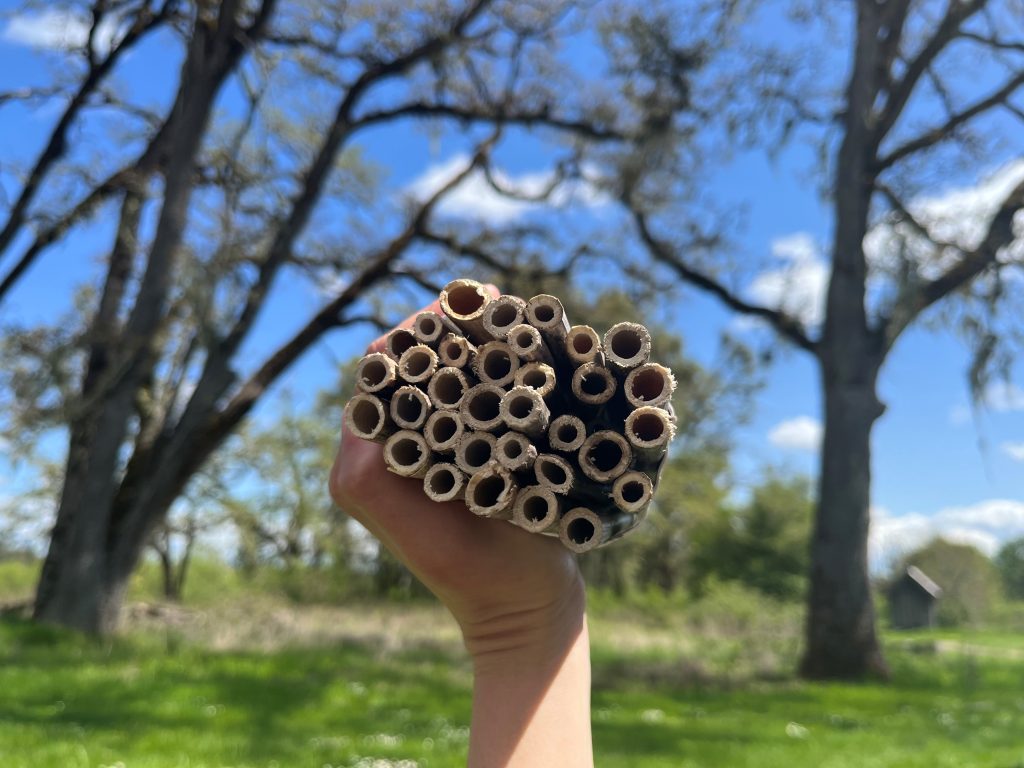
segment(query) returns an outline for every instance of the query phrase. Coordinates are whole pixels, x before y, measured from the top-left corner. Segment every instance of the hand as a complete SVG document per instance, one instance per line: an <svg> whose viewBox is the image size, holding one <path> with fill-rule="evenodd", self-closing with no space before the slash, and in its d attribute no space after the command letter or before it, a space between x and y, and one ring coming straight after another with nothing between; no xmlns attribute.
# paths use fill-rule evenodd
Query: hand
<svg viewBox="0 0 1024 768"><path fill-rule="evenodd" d="M463 502L435 503L423 494L422 481L398 476L386 470L381 445L360 440L343 428L340 446L330 477L331 495L340 508L362 523L448 607L462 628L468 649L475 656L500 649L501 645L523 642L525 633L536 639L547 631L558 631L553 623L567 618L578 625L583 603L582 581L574 558L555 538L526 533L508 522L483 519L471 513ZM368 353L384 350L384 335L368 347ZM438 301L425 309L441 313ZM415 314L398 326L411 327Z"/></svg>
<svg viewBox="0 0 1024 768"><path fill-rule="evenodd" d="M381 446L358 439L343 427L339 450L330 475L330 492L337 505L364 525L448 607L460 626L474 665L474 698L468 761L469 768L529 768L558 765L562 768L589 768L593 765L590 728L590 665L583 582L574 558L556 539L528 533L507 522L476 517L462 502L435 503L424 495L421 481L398 476L386 470ZM383 336L369 347L370 352L383 350ZM437 301L426 309L441 313ZM413 315L398 327L410 327Z"/></svg>

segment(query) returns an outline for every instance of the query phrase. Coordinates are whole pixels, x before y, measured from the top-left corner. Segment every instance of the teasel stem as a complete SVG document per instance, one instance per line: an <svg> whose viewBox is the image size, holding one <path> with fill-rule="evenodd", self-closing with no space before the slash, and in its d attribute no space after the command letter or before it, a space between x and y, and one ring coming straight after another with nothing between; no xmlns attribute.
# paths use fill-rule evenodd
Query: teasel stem
<svg viewBox="0 0 1024 768"><path fill-rule="evenodd" d="M586 507L577 507L568 511L562 516L559 528L559 537L565 547L576 553L581 553L598 548L621 536L637 524L638 516L616 510L608 511L596 511Z"/></svg>
<svg viewBox="0 0 1024 768"><path fill-rule="evenodd" d="M452 367L442 367L437 370L427 384L427 393L434 408L441 410L457 410L461 404L466 394L473 385L471 381L461 369Z"/></svg>
<svg viewBox="0 0 1024 768"><path fill-rule="evenodd" d="M442 290L440 296L440 304L443 312L464 334L472 343L481 344L492 338L483 325L484 311L493 298L483 285L477 281L465 279L458 279L450 282Z"/></svg>
<svg viewBox="0 0 1024 768"><path fill-rule="evenodd" d="M360 393L352 397L345 406L343 420L350 432L361 439L383 444L390 435L396 430L396 426L390 416L385 402L375 395Z"/></svg>
<svg viewBox="0 0 1024 768"><path fill-rule="evenodd" d="M596 412L602 406L611 401L617 389L617 381L609 369L594 363L586 363L577 368L572 377L571 390L574 397L580 402L590 407L587 411Z"/></svg>
<svg viewBox="0 0 1024 768"><path fill-rule="evenodd" d="M467 481L466 475L454 464L443 462L434 464L430 467L424 477L424 493L432 500L438 502L448 502L463 497Z"/></svg>
<svg viewBox="0 0 1024 768"><path fill-rule="evenodd" d="M532 485L520 488L513 506L513 522L520 527L532 533L541 533L547 531L557 531L563 503L563 498L554 492L551 488L540 485Z"/></svg>
<svg viewBox="0 0 1024 768"><path fill-rule="evenodd" d="M550 453L539 453L534 462L534 473L538 484L549 488L556 493L563 495L567 495L573 492L577 483L577 472L570 462L563 457Z"/></svg>
<svg viewBox="0 0 1024 768"><path fill-rule="evenodd" d="M579 417L569 414L564 414L553 419L548 430L548 443L553 450L564 454L575 455L583 444L586 438L586 427L583 421Z"/></svg>
<svg viewBox="0 0 1024 768"><path fill-rule="evenodd" d="M370 353L362 358L358 363L355 374L356 386L359 391L382 396L387 393L398 385L397 363L383 353Z"/></svg>
<svg viewBox="0 0 1024 768"><path fill-rule="evenodd" d="M384 354L386 355L397 363L405 351L419 343L415 336L409 328L396 328L389 332L385 337Z"/></svg>
<svg viewBox="0 0 1024 768"><path fill-rule="evenodd" d="M400 430L389 437L384 446L384 458L386 466L390 471L405 477L421 478L425 476L431 464L431 454L425 440L421 434L412 430Z"/></svg>
<svg viewBox="0 0 1024 768"><path fill-rule="evenodd" d="M669 412L661 408L650 406L643 406L631 412L625 421L625 435L632 448L638 463L648 466L658 463L666 453L675 433L675 424Z"/></svg>
<svg viewBox="0 0 1024 768"><path fill-rule="evenodd" d="M524 386L513 388L504 394L500 406L500 411L502 419L508 428L528 435L536 439L546 434L550 418L550 412L542 397L536 390Z"/></svg>
<svg viewBox="0 0 1024 768"><path fill-rule="evenodd" d="M601 344L601 340L595 329L588 325L579 325L571 327L566 338L566 355L571 365L575 368L587 363L593 363L601 366L605 365L605 359Z"/></svg>
<svg viewBox="0 0 1024 768"><path fill-rule="evenodd" d="M501 387L486 383L482 383L474 386L465 394L459 408L459 413L464 423L468 428L479 431L503 431L504 424L501 415L500 405L505 392Z"/></svg>
<svg viewBox="0 0 1024 768"><path fill-rule="evenodd" d="M537 448L526 435L516 432L508 432L497 439L495 447L495 456L498 462L514 473L522 473L531 469L538 454Z"/></svg>
<svg viewBox="0 0 1024 768"><path fill-rule="evenodd" d="M473 367L476 377L482 382L504 387L512 383L520 366L519 358L508 343L501 341L489 341L478 348Z"/></svg>
<svg viewBox="0 0 1024 768"><path fill-rule="evenodd" d="M453 454L466 431L461 418L457 412L439 410L431 414L427 419L423 429L424 437L429 447L438 454Z"/></svg>
<svg viewBox="0 0 1024 768"><path fill-rule="evenodd" d="M522 298L512 295L502 295L489 303L484 310L483 317L483 327L494 340L505 340L510 329L524 322L526 302Z"/></svg>
<svg viewBox="0 0 1024 768"><path fill-rule="evenodd" d="M428 396L418 387L411 385L406 385L397 389L390 400L390 415L395 424L402 429L415 430L420 429L426 421L432 410Z"/></svg>
<svg viewBox="0 0 1024 768"><path fill-rule="evenodd" d="M465 492L466 503L471 512L479 516L495 519L511 519L513 506L517 493L517 487L510 471L496 462L492 462L469 479Z"/></svg>
<svg viewBox="0 0 1024 768"><path fill-rule="evenodd" d="M651 478L643 472L636 470L629 470L621 475L614 481L612 489L612 501L619 510L635 515L640 515L644 514L653 496L654 484Z"/></svg>
<svg viewBox="0 0 1024 768"><path fill-rule="evenodd" d="M650 406L666 407L670 402L676 386L675 379L670 369L657 363L647 363L632 370L627 376L624 383L625 397L629 404L635 408Z"/></svg>
<svg viewBox="0 0 1024 768"><path fill-rule="evenodd" d="M411 384L424 384L432 377L438 366L439 359L435 351L430 347L424 344L417 344L403 352L398 363L398 374L405 381Z"/></svg>
<svg viewBox="0 0 1024 768"><path fill-rule="evenodd" d="M438 343L437 351L441 365L463 369L470 368L476 354L476 347L460 334L447 334Z"/></svg>
<svg viewBox="0 0 1024 768"><path fill-rule="evenodd" d="M412 332L418 342L436 349L440 340L447 334L460 334L459 328L446 317L430 310L419 313L416 317L412 327Z"/></svg>
<svg viewBox="0 0 1024 768"><path fill-rule="evenodd" d="M539 330L530 324L522 323L512 328L509 332L506 341L520 360L527 362L545 363L549 365L554 365L552 354L543 339Z"/></svg>
<svg viewBox="0 0 1024 768"><path fill-rule="evenodd" d="M647 329L641 324L630 322L623 322L615 325L607 331L604 337L603 347L608 366L622 378L631 370L647 362L651 352L651 338Z"/></svg>
<svg viewBox="0 0 1024 768"><path fill-rule="evenodd" d="M473 475L480 471L495 459L496 439L492 434L485 432L465 432L459 442L455 451L455 464L468 475Z"/></svg>
<svg viewBox="0 0 1024 768"><path fill-rule="evenodd" d="M553 367L545 363L529 362L521 366L517 371L514 380L515 386L526 386L535 390L546 400L550 399L555 394L557 379Z"/></svg>
<svg viewBox="0 0 1024 768"><path fill-rule="evenodd" d="M613 430L600 430L587 437L578 453L578 462L581 470L585 476L598 483L609 483L626 471L632 460L632 452L629 444L624 436Z"/></svg>

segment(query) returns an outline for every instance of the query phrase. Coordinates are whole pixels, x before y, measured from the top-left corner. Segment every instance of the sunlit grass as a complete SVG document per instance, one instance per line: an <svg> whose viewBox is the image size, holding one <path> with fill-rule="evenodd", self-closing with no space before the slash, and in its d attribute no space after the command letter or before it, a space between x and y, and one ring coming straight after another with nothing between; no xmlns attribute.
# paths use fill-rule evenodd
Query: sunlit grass
<svg viewBox="0 0 1024 768"><path fill-rule="evenodd" d="M104 644L19 622L0 623L0 763L6 768L94 768L122 764L127 768L287 768L304 766L464 766L471 683L468 667L457 647L449 644L391 649L372 643L338 643L268 652L207 650L170 633L147 632ZM715 678L713 665L702 664L700 642L684 652L661 646L627 650L600 642L595 647L594 733L599 766L899 768L1024 768L1024 663L951 654L890 653L896 678L892 684L819 684Z"/></svg>

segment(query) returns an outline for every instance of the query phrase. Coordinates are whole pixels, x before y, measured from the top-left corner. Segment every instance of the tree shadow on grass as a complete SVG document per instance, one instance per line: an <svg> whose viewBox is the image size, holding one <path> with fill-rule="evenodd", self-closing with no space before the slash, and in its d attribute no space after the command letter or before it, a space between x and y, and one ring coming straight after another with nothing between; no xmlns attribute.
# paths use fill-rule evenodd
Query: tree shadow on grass
<svg viewBox="0 0 1024 768"><path fill-rule="evenodd" d="M171 652L129 642L99 643L53 631L0 625L0 658L0 679L12 695L0 697L0 724L41 729L52 739L84 740L116 755L150 753L175 747L187 754L193 747L209 760L265 762L270 759L308 764L313 752L338 755L338 744L356 749L378 734L398 734L383 745L399 749L403 738L425 739L436 735L439 719L467 723L470 703L466 671L452 668L451 660L427 650L393 659L378 657L371 649L353 644L306 650L289 650L266 654L250 652L215 652L187 649Z"/></svg>

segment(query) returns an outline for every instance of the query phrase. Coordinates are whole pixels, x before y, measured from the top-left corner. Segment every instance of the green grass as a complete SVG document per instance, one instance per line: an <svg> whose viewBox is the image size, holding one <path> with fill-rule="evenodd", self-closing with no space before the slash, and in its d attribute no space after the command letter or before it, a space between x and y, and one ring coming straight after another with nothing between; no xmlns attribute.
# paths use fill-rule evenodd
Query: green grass
<svg viewBox="0 0 1024 768"><path fill-rule="evenodd" d="M139 634L103 644L20 622L0 623L0 764L5 768L212 768L446 766L464 765L470 702L470 676L464 658L448 645L384 651L381 645L346 643L269 652L208 650L168 632ZM594 730L598 766L663 766L675 768L943 768L1024 768L1024 662L897 651L889 655L896 675L892 684L808 684L795 682L721 681L686 673L703 661L668 645L631 650L603 642L598 634L604 618L595 623Z"/></svg>

